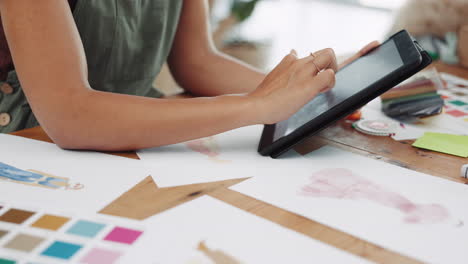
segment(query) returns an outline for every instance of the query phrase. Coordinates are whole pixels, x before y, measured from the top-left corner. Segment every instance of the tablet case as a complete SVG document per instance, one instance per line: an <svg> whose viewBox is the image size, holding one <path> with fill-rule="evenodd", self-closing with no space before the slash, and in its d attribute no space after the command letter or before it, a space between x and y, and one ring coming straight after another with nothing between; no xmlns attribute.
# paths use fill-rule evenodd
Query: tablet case
<svg viewBox="0 0 468 264"><path fill-rule="evenodd" d="M333 122L327 123L328 120L323 118L314 124L305 124L305 129L301 129L272 143L271 145L267 146L266 140L273 137L274 129L276 125L265 125L259 145L258 150L259 153L264 156L270 156L273 158L277 158L300 142L306 138L314 135L341 119L347 116L365 105L369 102L392 88L405 80L410 76L422 70L432 63L432 58L415 40L414 42L416 47L420 52L422 59L420 65L409 72L404 73L398 78L391 82L386 83L386 86L376 90L360 98L360 103L354 104L356 102L350 102L347 104L342 106L339 110L347 109L348 110L335 113L336 118Z"/></svg>

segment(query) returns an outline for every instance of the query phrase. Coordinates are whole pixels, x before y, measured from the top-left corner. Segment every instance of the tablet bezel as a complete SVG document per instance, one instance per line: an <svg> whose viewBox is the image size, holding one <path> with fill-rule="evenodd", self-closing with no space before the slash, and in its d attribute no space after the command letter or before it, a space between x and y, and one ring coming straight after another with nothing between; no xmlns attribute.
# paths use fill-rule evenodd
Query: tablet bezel
<svg viewBox="0 0 468 264"><path fill-rule="evenodd" d="M426 53L424 61L421 53L422 49L417 46L407 31L402 30L391 37L386 41L382 45L389 41L394 41L403 63L404 64L383 78L350 97L319 116L311 120L288 135L273 142L275 131L280 130L284 133L287 128L287 121L265 126L259 143L258 152L262 155L276 158L291 148L305 138L313 135L319 132L333 123L347 116L381 94L398 84L429 64L431 62ZM344 67L351 67L352 63Z"/></svg>

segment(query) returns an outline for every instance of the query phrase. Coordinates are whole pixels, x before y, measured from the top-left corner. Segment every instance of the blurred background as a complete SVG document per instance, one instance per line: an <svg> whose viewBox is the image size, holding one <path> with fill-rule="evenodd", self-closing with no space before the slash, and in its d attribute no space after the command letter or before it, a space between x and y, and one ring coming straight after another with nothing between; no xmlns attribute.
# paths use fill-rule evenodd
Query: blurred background
<svg viewBox="0 0 468 264"><path fill-rule="evenodd" d="M369 42L376 39L383 39L392 23L394 11L400 6L395 3L404 1L398 0L391 1L379 0L345 0L323 1L299 0L270 0L250 1L256 4L252 14L236 25L228 25L224 19L231 10L234 16L247 16L235 9L230 9L229 0L214 0L213 16L215 32L215 41L219 49L228 48L228 53L233 52L237 42L249 42L255 45L260 49L266 49L259 55L264 56L263 61L252 61L253 64L262 68L271 68L294 47L301 54L305 54L328 47L332 47L338 55L354 52ZM249 59L249 55L244 59Z"/></svg>
<svg viewBox="0 0 468 264"><path fill-rule="evenodd" d="M351 55L356 52L366 44L374 40L383 40L401 28L405 28L418 37L434 36L440 39L441 43L450 46L454 40L445 35L450 32L457 35L462 25L468 25L468 0L209 0L213 38L218 49L265 71L271 70L292 48L296 49L300 55L305 55L318 50L329 47L333 48L339 60ZM170 76L167 66L155 81L155 87L170 95L181 91ZM453 46L448 52L449 62L458 63L453 57L457 52ZM434 41L430 38L428 43Z"/></svg>

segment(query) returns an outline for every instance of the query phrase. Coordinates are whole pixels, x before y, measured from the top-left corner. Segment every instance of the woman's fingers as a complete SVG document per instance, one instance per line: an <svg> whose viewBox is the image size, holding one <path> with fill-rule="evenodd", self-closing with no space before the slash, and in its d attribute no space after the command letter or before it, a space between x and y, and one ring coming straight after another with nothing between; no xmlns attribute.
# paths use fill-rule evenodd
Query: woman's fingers
<svg viewBox="0 0 468 264"><path fill-rule="evenodd" d="M312 86L313 94L317 94L330 89L335 86L336 79L335 78L335 73L332 69L328 69L318 73L318 75L314 77L311 84Z"/></svg>
<svg viewBox="0 0 468 264"><path fill-rule="evenodd" d="M293 48L290 53L285 56L281 61L272 71L272 73L284 71L282 70L289 68L294 62L298 60L296 51Z"/></svg>
<svg viewBox="0 0 468 264"><path fill-rule="evenodd" d="M312 54L318 59L314 61L321 70L328 69L332 69L336 72L338 70L338 66L335 53L333 49L329 48L328 48L321 50L314 53Z"/></svg>
<svg viewBox="0 0 468 264"><path fill-rule="evenodd" d="M374 41L368 44L359 51L358 54L360 56L362 56L368 53L372 50L380 45L380 42L378 41Z"/></svg>
<svg viewBox="0 0 468 264"><path fill-rule="evenodd" d="M332 49L326 49L316 53L316 55L311 55L302 59L297 62L299 67L300 75L302 78L306 78L310 76L316 76L320 72L324 70L329 69L336 71L337 69L336 62L336 58Z"/></svg>

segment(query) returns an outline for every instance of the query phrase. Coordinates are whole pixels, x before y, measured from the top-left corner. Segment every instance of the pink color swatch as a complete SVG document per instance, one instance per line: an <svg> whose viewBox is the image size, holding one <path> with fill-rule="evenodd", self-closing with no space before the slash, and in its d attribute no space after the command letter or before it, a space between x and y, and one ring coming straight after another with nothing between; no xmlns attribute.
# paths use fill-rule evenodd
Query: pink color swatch
<svg viewBox="0 0 468 264"><path fill-rule="evenodd" d="M463 112L458 110L452 110L445 113L453 116L456 117L460 117L468 115L468 113Z"/></svg>
<svg viewBox="0 0 468 264"><path fill-rule="evenodd" d="M374 202L384 206L398 210L405 215L404 220L405 222L413 224L438 223L443 221L449 217L449 211L439 204L417 204L398 194L374 183L360 176L355 174L350 170L342 168L331 168L322 170L314 174L310 177L311 183L303 187L300 192L301 195L315 197L356 200L366 200Z"/></svg>
<svg viewBox="0 0 468 264"><path fill-rule="evenodd" d="M127 244L133 244L139 237L143 232L142 231L134 230L120 227L116 227L103 239L109 241L110 241Z"/></svg>
<svg viewBox="0 0 468 264"><path fill-rule="evenodd" d="M80 263L91 264L111 264L116 263L116 262L122 255L122 253L117 251L110 250L98 248L94 248L84 257L81 259Z"/></svg>

